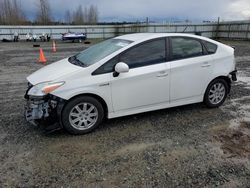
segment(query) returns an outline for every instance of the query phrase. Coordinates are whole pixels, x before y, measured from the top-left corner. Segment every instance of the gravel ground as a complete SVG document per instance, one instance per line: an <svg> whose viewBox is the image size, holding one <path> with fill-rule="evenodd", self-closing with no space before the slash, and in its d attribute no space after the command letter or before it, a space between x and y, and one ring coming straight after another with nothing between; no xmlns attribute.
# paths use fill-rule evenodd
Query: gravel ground
<svg viewBox="0 0 250 188"><path fill-rule="evenodd" d="M239 81L233 85L231 94L222 107L215 109L208 109L202 104L197 104L157 111L109 120L103 123L101 127L91 134L80 136L72 136L62 130L47 135L39 129L32 127L24 120L23 113L24 100L23 96L26 89L26 76L45 65L37 63L39 49L32 47L32 43L0 43L0 106L0 187L216 187L250 187L250 46L250 42L239 42L225 41L227 43L235 46ZM41 43L49 63L53 62L80 51L88 46L83 44L58 42L58 53L51 53L51 43Z"/></svg>

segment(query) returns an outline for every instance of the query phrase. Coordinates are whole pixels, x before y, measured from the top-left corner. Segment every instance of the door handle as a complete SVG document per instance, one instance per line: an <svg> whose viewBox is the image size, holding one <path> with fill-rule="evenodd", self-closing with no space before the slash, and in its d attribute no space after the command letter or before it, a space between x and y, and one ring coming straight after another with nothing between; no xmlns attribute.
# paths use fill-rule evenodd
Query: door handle
<svg viewBox="0 0 250 188"><path fill-rule="evenodd" d="M156 76L159 77L164 77L168 76L168 72L164 71L160 71L162 72L158 72L160 73Z"/></svg>
<svg viewBox="0 0 250 188"><path fill-rule="evenodd" d="M104 83L99 85L101 87L105 86L109 86L111 84L107 83Z"/></svg>
<svg viewBox="0 0 250 188"><path fill-rule="evenodd" d="M207 62L205 62L200 66L203 67L210 67L212 65Z"/></svg>

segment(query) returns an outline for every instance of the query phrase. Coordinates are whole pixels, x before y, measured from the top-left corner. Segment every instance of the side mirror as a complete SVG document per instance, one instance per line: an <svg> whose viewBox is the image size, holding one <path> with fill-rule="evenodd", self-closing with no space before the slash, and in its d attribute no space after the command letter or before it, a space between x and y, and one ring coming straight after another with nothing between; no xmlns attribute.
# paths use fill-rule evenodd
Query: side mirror
<svg viewBox="0 0 250 188"><path fill-rule="evenodd" d="M124 73L129 72L129 67L126 63L120 62L116 64L115 67L115 72L113 74L114 78L115 77L119 76L120 73Z"/></svg>

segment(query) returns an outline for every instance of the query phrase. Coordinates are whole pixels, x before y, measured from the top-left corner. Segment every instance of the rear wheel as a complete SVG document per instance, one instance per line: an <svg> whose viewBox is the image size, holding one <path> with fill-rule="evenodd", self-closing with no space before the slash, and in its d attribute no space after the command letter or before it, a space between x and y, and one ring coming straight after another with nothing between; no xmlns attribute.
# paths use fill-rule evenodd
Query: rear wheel
<svg viewBox="0 0 250 188"><path fill-rule="evenodd" d="M224 102L227 96L229 89L228 83L223 79L216 79L210 83L206 91L204 98L204 102L208 108L213 108L221 106Z"/></svg>
<svg viewBox="0 0 250 188"><path fill-rule="evenodd" d="M64 127L69 133L74 134L85 134L90 132L97 128L100 123L102 122L104 115L104 111L102 106L100 102L94 98L92 97L86 96L82 96L74 99L67 104L63 110L62 115L62 122Z"/></svg>

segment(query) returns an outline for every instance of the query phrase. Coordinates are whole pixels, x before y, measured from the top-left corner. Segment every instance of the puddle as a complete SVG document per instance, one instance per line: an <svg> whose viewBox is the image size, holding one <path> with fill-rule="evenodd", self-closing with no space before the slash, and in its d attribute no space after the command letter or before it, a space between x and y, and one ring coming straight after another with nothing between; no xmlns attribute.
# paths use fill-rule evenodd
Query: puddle
<svg viewBox="0 0 250 188"><path fill-rule="evenodd" d="M243 72L241 71L239 71L237 75L237 83L236 81L237 84L242 83L246 84L246 88L249 89L250 89L250 77Z"/></svg>
<svg viewBox="0 0 250 188"><path fill-rule="evenodd" d="M248 85L250 85L250 77L246 77L240 76L237 78L238 82L243 82L247 84Z"/></svg>

